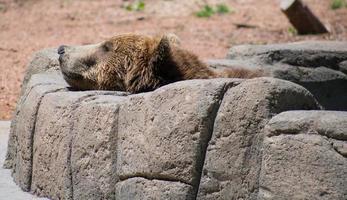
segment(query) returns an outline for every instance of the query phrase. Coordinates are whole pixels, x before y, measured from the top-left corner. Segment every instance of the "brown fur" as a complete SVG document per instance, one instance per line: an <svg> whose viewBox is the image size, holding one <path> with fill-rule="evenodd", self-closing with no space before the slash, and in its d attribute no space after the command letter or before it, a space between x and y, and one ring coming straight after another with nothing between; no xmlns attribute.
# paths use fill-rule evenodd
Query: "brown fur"
<svg viewBox="0 0 347 200"><path fill-rule="evenodd" d="M62 72L66 81L73 87L80 89L120 90L135 93L150 91L166 84L182 80L193 79L203 79L223 77L236 78L250 78L263 75L258 71L252 71L240 68L225 70L219 73L209 68L206 64L199 60L197 56L179 47L177 43L177 38L171 35L160 37L151 37L140 35L130 34L116 36L100 44L77 47L70 47L64 46L59 59Z"/></svg>

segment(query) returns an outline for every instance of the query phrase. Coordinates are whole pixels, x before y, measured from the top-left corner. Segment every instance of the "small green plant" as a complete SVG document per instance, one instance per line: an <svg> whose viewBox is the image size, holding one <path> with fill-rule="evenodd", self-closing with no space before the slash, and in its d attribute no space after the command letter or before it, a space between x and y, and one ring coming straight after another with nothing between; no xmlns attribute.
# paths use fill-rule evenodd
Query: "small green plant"
<svg viewBox="0 0 347 200"><path fill-rule="evenodd" d="M199 17L210 17L215 14L215 13L214 9L210 6L209 5L205 5L200 11L196 12L196 16Z"/></svg>
<svg viewBox="0 0 347 200"><path fill-rule="evenodd" d="M332 0L331 5L331 9L335 10L338 9L339 9L347 5L345 0Z"/></svg>
<svg viewBox="0 0 347 200"><path fill-rule="evenodd" d="M232 8L231 10L226 4L217 4L216 8L217 12L217 13L222 14L224 14L232 12Z"/></svg>
<svg viewBox="0 0 347 200"><path fill-rule="evenodd" d="M297 30L293 27L289 27L288 30L289 33L293 35L297 35Z"/></svg>
<svg viewBox="0 0 347 200"><path fill-rule="evenodd" d="M138 0L140 1L135 1L134 3L130 3L130 4L124 6L126 10L131 11L143 11L145 8L145 2L142 0Z"/></svg>
<svg viewBox="0 0 347 200"><path fill-rule="evenodd" d="M194 14L198 17L203 17L207 18L212 16L213 15L217 13L220 14L224 14L228 13L233 12L233 10L229 8L226 4L218 4L214 7L211 6L206 4L203 8Z"/></svg>
<svg viewBox="0 0 347 200"><path fill-rule="evenodd" d="M124 6L127 11L132 11L133 9L132 4L129 4Z"/></svg>
<svg viewBox="0 0 347 200"><path fill-rule="evenodd" d="M134 10L139 11L143 11L145 8L145 2L142 0L140 1L138 1L136 5L136 9Z"/></svg>

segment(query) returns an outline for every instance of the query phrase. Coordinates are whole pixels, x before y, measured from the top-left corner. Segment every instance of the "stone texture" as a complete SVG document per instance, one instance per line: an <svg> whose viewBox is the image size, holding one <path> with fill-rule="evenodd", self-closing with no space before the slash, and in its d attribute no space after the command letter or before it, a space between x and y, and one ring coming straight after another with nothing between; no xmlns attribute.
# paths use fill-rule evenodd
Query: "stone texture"
<svg viewBox="0 0 347 200"><path fill-rule="evenodd" d="M115 185L118 181L118 177L116 171L116 146L118 131L118 110L123 98L112 95L99 95L82 102L76 110L75 113L79 113L79 117L77 118L75 127L73 129L73 139L71 149L71 164L73 195L74 199L114 199L115 189Z"/></svg>
<svg viewBox="0 0 347 200"><path fill-rule="evenodd" d="M27 191L30 189L32 157L32 139L35 128L36 117L39 105L44 95L50 93L61 90L67 90L68 85L63 79L59 71L58 53L56 53L56 49L44 49L34 54L34 55L27 68L22 85L21 92L13 119L11 123L11 127L8 144L8 149L4 165L5 168L12 169L13 176L17 183L23 190Z"/></svg>
<svg viewBox="0 0 347 200"><path fill-rule="evenodd" d="M56 72L60 73L59 61L58 60L59 54L58 56L57 51L54 47L49 49L44 49L35 53L26 68L25 76L24 77L21 90L21 96L22 96L25 90L27 85L31 78L31 76L37 74L47 72Z"/></svg>
<svg viewBox="0 0 347 200"><path fill-rule="evenodd" d="M193 199L192 195L194 191L192 186L179 182L175 182L156 180L149 180L142 178L131 178L124 181L118 183L116 189L116 199L121 199L144 200L159 200L163 199L168 200L180 200Z"/></svg>
<svg viewBox="0 0 347 200"><path fill-rule="evenodd" d="M0 199L3 200L34 200L32 199L39 200L50 200L45 198L40 198L29 193L23 191L16 185L11 176L11 170L2 168L4 160L6 155L7 143L9 138L10 126L11 122L9 121L1 121L0 119Z"/></svg>
<svg viewBox="0 0 347 200"><path fill-rule="evenodd" d="M263 149L262 168L259 181L260 187L258 199L347 199L347 131L347 112L309 111L289 111L280 114L271 119L266 128L266 136L264 140Z"/></svg>
<svg viewBox="0 0 347 200"><path fill-rule="evenodd" d="M344 73L347 74L347 61L344 61L340 63L339 66L339 70Z"/></svg>
<svg viewBox="0 0 347 200"><path fill-rule="evenodd" d="M301 109L317 109L318 106L313 96L304 88L290 82L271 78L259 78L248 80L235 87L228 90L225 94L214 124L213 134L208 146L198 195L198 199L254 199L257 194L259 186L258 181L260 169L262 152L261 146L264 135L263 131L264 127L271 117L278 113L288 110Z"/></svg>
<svg viewBox="0 0 347 200"><path fill-rule="evenodd" d="M235 67L239 66L252 69L262 69L267 76L291 81L303 86L311 92L325 109L334 110L342 110L347 111L347 96L347 77L346 73L347 51L347 42L334 42L313 41L309 42L301 42L285 44L263 45L242 45L231 48L226 60L209 60L210 66L218 69L228 67Z"/></svg>
<svg viewBox="0 0 347 200"><path fill-rule="evenodd" d="M69 93L63 92L56 92L58 93L47 94L42 101L37 116L36 128L34 135L33 150L34 148L31 190L32 191L40 196L47 196L53 199L72 199L71 167L71 146L73 125L77 120L75 113L75 110L79 103L84 99L90 97L91 94L87 94L84 92Z"/></svg>
<svg viewBox="0 0 347 200"><path fill-rule="evenodd" d="M347 111L347 104L344 102L347 102L347 75L339 71L333 70L329 68L325 67L310 68L300 67L294 67L281 68L281 66L275 66L279 69L272 72L274 77L292 81L301 85L311 92L316 98L323 107L328 110L340 110Z"/></svg>
<svg viewBox="0 0 347 200"><path fill-rule="evenodd" d="M255 60L261 61L261 63L267 63L271 64L278 63L283 63L288 64L294 66L299 66L313 68L324 66L334 69L338 69L338 64L346 60L347 60L347 42L336 41L308 41L304 42L300 42L283 44L263 45L242 45L231 48L226 58L238 60L246 59L251 57Z"/></svg>
<svg viewBox="0 0 347 200"><path fill-rule="evenodd" d="M110 138L114 130L112 124L107 124L118 118L113 118L117 110L110 106L106 109L102 109L102 104L96 103L92 105L88 104L95 101L96 98L102 98L102 95L108 94L113 96L116 103L118 99L114 92L90 91L84 92L58 92L46 95L43 99L38 112L33 146L34 146L32 180L31 191L41 196L47 196L53 199L74 199L74 194L80 199L85 199L85 197L103 197L104 190L103 185L104 179L111 179L112 172L110 172L113 162L110 155L112 144ZM92 172L92 178L89 177Z"/></svg>
<svg viewBox="0 0 347 200"><path fill-rule="evenodd" d="M142 177L148 179L154 179L175 182L181 182L192 186L196 191L200 176L205 148L212 132L213 121L224 93L227 88L239 83L239 80L225 79L217 79L215 80L199 80L179 82L161 88L151 93L148 93L130 96L127 102L120 107L120 112L117 151L117 172L121 180L126 180L135 177Z"/></svg>
<svg viewBox="0 0 347 200"><path fill-rule="evenodd" d="M281 133L291 133L308 132L312 130L317 131L321 135L331 138L345 141L347 138L347 112L327 111L304 111L306 112L299 111L286 112L276 116L276 118L272 119L269 124L271 130L268 134L269 136L276 135L276 132Z"/></svg>
<svg viewBox="0 0 347 200"><path fill-rule="evenodd" d="M23 190L28 191L30 190L32 163L32 152L33 136L35 129L36 117L39 106L44 95L53 92L65 89L67 85L62 79L62 78L56 75L35 75L28 84L27 89L23 96L19 100L15 114L14 120L12 121L8 149L4 166L7 168L12 168L14 178L17 183Z"/></svg>

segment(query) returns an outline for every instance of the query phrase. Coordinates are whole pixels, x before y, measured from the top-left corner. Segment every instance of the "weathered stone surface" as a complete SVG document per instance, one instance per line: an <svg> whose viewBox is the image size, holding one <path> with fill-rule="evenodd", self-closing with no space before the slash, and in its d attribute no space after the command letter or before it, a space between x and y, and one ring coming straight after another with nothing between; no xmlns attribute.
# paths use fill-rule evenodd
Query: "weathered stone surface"
<svg viewBox="0 0 347 200"><path fill-rule="evenodd" d="M99 104L88 104L95 101L96 96L113 92L90 91L85 92L58 92L46 95L42 100L37 117L36 128L34 136L34 149L31 191L41 196L47 196L53 199L74 199L75 193L80 200L90 195L103 196L98 193L93 194L93 192L99 192L98 188L104 186L101 184L95 185L98 181L102 183L106 176L111 176L111 172L107 173L113 162L110 155L111 142L109 139L113 126L106 121L102 121L99 117L103 117L103 120L108 119L112 121L114 116L112 106L102 110ZM91 171L94 179L90 180L88 176ZM86 191L86 189L94 187L92 191ZM88 119L94 119L90 121L83 121ZM102 172L97 170L103 168ZM118 96L113 96L116 100ZM76 185L76 191L73 189ZM98 135L97 129L100 131ZM94 156L101 156L96 158ZM94 163L87 163L92 161ZM113 177L106 177L110 179ZM79 109L82 104L83 106Z"/></svg>
<svg viewBox="0 0 347 200"><path fill-rule="evenodd" d="M99 95L82 102L76 110L75 112L78 116L76 119L76 124L72 130L73 138L71 149L71 161L73 196L74 199L114 199L115 191L115 186L118 181L118 177L116 171L116 153L118 129L118 114L119 106L123 98L112 95Z"/></svg>
<svg viewBox="0 0 347 200"><path fill-rule="evenodd" d="M347 110L347 104L344 102L347 102L347 75L339 71L333 70L329 68L325 67L310 68L300 67L289 67L285 68L280 66L274 66L278 69L274 69L273 73L273 77L279 78L292 81L301 85L311 92L325 109L332 110Z"/></svg>
<svg viewBox="0 0 347 200"><path fill-rule="evenodd" d="M5 158L6 154L7 144L9 137L10 126L11 122L9 121L4 121L0 120L0 199L3 200L34 200L32 199L39 200L50 200L45 198L40 198L36 196L26 192L24 192L16 185L11 176L11 170L5 169L2 168Z"/></svg>
<svg viewBox="0 0 347 200"><path fill-rule="evenodd" d="M347 112L309 111L289 111L280 114L271 119L266 128L267 131L263 146L263 150L262 166L259 183L260 187L258 199L347 199L347 193Z"/></svg>
<svg viewBox="0 0 347 200"><path fill-rule="evenodd" d="M236 46L231 49L227 57L229 59L221 60L210 60L209 62L212 68L236 67L239 66L254 69L262 69L267 76L291 81L303 86L312 93L324 108L331 110L347 110L347 95L347 77L346 73L347 51L347 42L325 42L314 41L310 42L301 42L285 44L265 45L246 45Z"/></svg>
<svg viewBox="0 0 347 200"><path fill-rule="evenodd" d="M180 200L193 199L192 195L194 191L192 186L179 182L175 182L156 180L149 180L142 178L131 178L124 181L118 183L116 189L116 199L121 199L144 200L148 199L153 200L158 200L162 199L169 200Z"/></svg>
<svg viewBox="0 0 347 200"><path fill-rule="evenodd" d="M340 63L339 66L339 70L344 73L347 74L347 61L344 61Z"/></svg>
<svg viewBox="0 0 347 200"><path fill-rule="evenodd" d="M34 134L33 150L34 148L31 190L35 193L41 196L47 196L53 199L72 199L71 172L70 164L72 134L73 126L77 119L74 114L76 108L79 102L85 98L90 97L90 94L86 94L83 92L70 93L62 92L47 94L42 101L37 116L36 128Z"/></svg>
<svg viewBox="0 0 347 200"><path fill-rule="evenodd" d="M198 195L198 199L255 199L259 186L258 181L260 169L262 152L261 147L262 141L264 136L263 129L272 116L283 111L298 109L318 109L318 106L313 96L304 88L290 82L271 78L258 78L246 81L235 87L229 89L224 96L223 100L218 112L214 126L213 134L208 146Z"/></svg>
<svg viewBox="0 0 347 200"><path fill-rule="evenodd" d="M229 68L237 67L238 68L244 68L252 70L252 69L257 70L264 70L264 66L263 65L259 65L247 59L243 60L225 59L208 59L210 60L206 60L207 65L213 69L217 70L217 71ZM270 75L269 71L271 71L266 69L268 68L265 68L266 72L268 72ZM267 66L266 64L265 67Z"/></svg>
<svg viewBox="0 0 347 200"><path fill-rule="evenodd" d="M135 177L142 177L148 179L154 179L166 181L181 182L192 186L196 191L200 176L205 148L212 132L213 121L224 93L227 88L239 83L238 79L217 79L215 80L198 80L179 82L161 88L151 93L130 96L127 102L120 107L120 112L117 151L117 172L121 180L126 180Z"/></svg>
<svg viewBox="0 0 347 200"><path fill-rule="evenodd" d="M18 103L14 119L11 124L10 138L8 145L8 150L4 166L7 168L12 168L14 178L17 183L23 190L28 191L30 188L32 164L32 150L33 136L35 129L36 117L39 106L44 95L55 91L64 90L67 86L61 77L51 74L45 74L41 75L35 75L28 84L27 89L23 96L20 99Z"/></svg>
<svg viewBox="0 0 347 200"><path fill-rule="evenodd" d="M327 111L293 111L289 112L285 112L276 116L276 117L269 122L269 131L268 136L270 136L282 133L293 134L302 132L306 133L310 131L315 131L319 134L331 138L341 140L347 140L347 112Z"/></svg>
<svg viewBox="0 0 347 200"><path fill-rule="evenodd" d="M280 62L294 66L300 66L305 67L314 68L322 66L328 67L334 69L338 69L338 65L342 62L347 60L347 42L335 41L309 41L305 42L300 42L283 44L263 45L242 45L231 48L228 54L227 58L232 59L238 60L247 59L251 57L255 60L257 60L263 63L275 64Z"/></svg>
<svg viewBox="0 0 347 200"><path fill-rule="evenodd" d="M59 56L56 49L54 48L50 48L52 49L44 49L34 54L31 60L26 68L26 70L21 90L21 96L23 95L27 85L32 75L47 72L56 72L60 73L59 70L60 70L58 58Z"/></svg>

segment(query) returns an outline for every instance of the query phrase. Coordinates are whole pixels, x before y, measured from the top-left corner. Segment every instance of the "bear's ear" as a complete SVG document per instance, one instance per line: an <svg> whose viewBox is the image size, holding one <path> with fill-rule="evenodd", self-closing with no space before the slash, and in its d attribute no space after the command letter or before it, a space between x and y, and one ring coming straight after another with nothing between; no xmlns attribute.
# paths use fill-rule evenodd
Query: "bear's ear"
<svg viewBox="0 0 347 200"><path fill-rule="evenodd" d="M135 93L150 91L155 89L161 86L167 82L164 78L171 67L171 46L177 44L178 40L177 36L172 35L164 35L160 40L158 44L155 48L147 64L142 62L136 64L136 67L133 67L131 71L127 74L126 83L126 87L128 92Z"/></svg>
<svg viewBox="0 0 347 200"><path fill-rule="evenodd" d="M136 63L134 67L127 73L126 81L126 90L131 93L136 93L150 91L155 89L161 85L161 79L159 73L166 60L170 57L170 42L167 36L163 36L160 40L158 44L155 48L147 63L143 62Z"/></svg>
<svg viewBox="0 0 347 200"><path fill-rule="evenodd" d="M154 71L154 72L158 72L160 69L170 57L171 52L170 41L170 37L169 37L166 35L161 38L161 39L153 53L149 63L149 67L152 67Z"/></svg>
<svg viewBox="0 0 347 200"><path fill-rule="evenodd" d="M178 36L172 33L170 33L164 36L169 40L171 46L172 45L180 46L181 42Z"/></svg>

